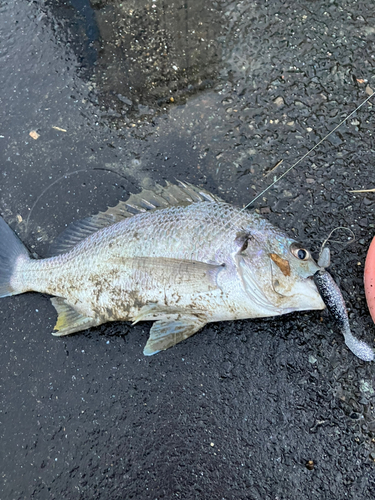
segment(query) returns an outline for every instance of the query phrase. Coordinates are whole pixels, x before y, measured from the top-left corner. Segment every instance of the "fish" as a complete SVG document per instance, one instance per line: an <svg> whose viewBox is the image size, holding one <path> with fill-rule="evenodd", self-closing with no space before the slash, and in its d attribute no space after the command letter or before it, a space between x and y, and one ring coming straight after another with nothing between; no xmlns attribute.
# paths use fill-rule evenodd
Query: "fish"
<svg viewBox="0 0 375 500"><path fill-rule="evenodd" d="M351 332L346 306L340 290L330 273L324 269L320 269L314 276L314 281L326 305L328 310L332 315L336 321L337 325L341 328L347 347L359 358L365 361L373 361L375 356L374 350L365 342L355 337ZM320 259L317 263L321 263Z"/></svg>
<svg viewBox="0 0 375 500"><path fill-rule="evenodd" d="M23 243L1 217L0 220L0 297L4 297L34 291L50 295L58 316L52 335L62 336L85 330L111 321L154 321L143 353L151 355L168 348L189 337L211 322L278 316L296 311L320 310L326 307L314 281L314 275L321 269L307 249L255 212L238 208L206 190L187 183L179 182L132 194L128 200L84 220L73 222L52 245L48 256L38 259L32 258Z"/></svg>

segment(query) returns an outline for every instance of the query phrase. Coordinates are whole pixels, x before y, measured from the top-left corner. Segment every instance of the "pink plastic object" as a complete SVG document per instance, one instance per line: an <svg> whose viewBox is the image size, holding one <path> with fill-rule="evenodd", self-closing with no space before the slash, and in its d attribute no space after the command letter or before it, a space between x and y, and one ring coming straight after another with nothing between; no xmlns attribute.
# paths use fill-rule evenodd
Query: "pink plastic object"
<svg viewBox="0 0 375 500"><path fill-rule="evenodd" d="M369 310L373 320L375 323L375 237L374 237L368 251L365 264L364 277L364 282L366 298Z"/></svg>

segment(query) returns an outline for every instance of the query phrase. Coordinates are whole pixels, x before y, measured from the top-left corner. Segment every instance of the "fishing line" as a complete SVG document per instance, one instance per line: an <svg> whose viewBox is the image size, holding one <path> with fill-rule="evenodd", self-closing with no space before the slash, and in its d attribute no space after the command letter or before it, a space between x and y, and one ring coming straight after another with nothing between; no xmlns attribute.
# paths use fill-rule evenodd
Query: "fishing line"
<svg viewBox="0 0 375 500"><path fill-rule="evenodd" d="M249 203L241 209L241 212L245 210L264 194L285 176L300 163L316 149L320 145L340 127L358 111L364 104L368 102L375 92L373 92L355 109L337 125L325 136L297 161L281 175L273 182L259 194Z"/></svg>
<svg viewBox="0 0 375 500"><path fill-rule="evenodd" d="M224 224L224 228L228 226L235 220L240 218L239 214L243 212L265 193L285 176L300 163L309 155L321 144L349 119L365 104L368 102L375 93L373 91L368 97L347 116L327 134L305 154L290 167L281 175L250 202L245 206L235 215L231 218ZM332 233L331 233L327 239L323 244L320 253L323 251L324 245L328 240ZM281 161L276 164L271 171L278 167L281 163Z"/></svg>
<svg viewBox="0 0 375 500"><path fill-rule="evenodd" d="M44 194L53 186L59 182L63 179L79 173L84 172L99 170L108 171L116 174L124 178L128 181L126 176L116 171L109 168L99 167L94 167L87 169L81 169L71 172L69 172L61 176L44 189L40 195L37 198L33 204L26 220L25 231L26 235L28 232L28 226L30 217L35 207Z"/></svg>
<svg viewBox="0 0 375 500"><path fill-rule="evenodd" d="M337 125L317 143L306 153L273 182L259 194L250 202L245 206L235 215L231 218L224 224L224 228L226 227L234 221L240 218L239 215L243 212L265 193L285 176L308 156L340 127L358 111L362 106L368 102L375 93L373 91L368 97ZM335 230L333 230L328 237L323 243L320 251L320 255L323 252L324 246L328 241L331 235ZM282 161L279 161L271 171L272 171L280 165ZM348 243L351 243L355 240L353 239Z"/></svg>
<svg viewBox="0 0 375 500"><path fill-rule="evenodd" d="M354 233L351 229L347 227L340 226L335 228L330 232L328 236L323 242L321 246L320 253L321 254L326 244L327 244L331 237L334 232L341 229L350 232L352 237L350 240L345 243L341 241L335 240L331 240L331 242L336 243L342 244L342 245L346 246L355 242L356 238Z"/></svg>

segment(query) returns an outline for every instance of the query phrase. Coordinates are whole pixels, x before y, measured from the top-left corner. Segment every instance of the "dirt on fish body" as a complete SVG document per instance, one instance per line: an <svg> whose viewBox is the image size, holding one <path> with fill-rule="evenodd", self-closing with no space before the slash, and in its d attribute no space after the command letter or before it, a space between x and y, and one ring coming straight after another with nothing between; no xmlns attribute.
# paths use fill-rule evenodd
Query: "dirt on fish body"
<svg viewBox="0 0 375 500"><path fill-rule="evenodd" d="M114 320L154 321L144 353L149 355L165 349L192 335L209 322L280 315L300 310L323 309L325 305L312 278L320 268L307 250L259 215L230 205L211 193L188 184L160 186L130 197L128 201L95 216L72 224L56 241L52 249L53 256L45 259L31 259L25 247L4 221L0 219L0 296L14 295L29 291L35 291L55 295L51 300L58 313L54 335L66 335Z"/></svg>

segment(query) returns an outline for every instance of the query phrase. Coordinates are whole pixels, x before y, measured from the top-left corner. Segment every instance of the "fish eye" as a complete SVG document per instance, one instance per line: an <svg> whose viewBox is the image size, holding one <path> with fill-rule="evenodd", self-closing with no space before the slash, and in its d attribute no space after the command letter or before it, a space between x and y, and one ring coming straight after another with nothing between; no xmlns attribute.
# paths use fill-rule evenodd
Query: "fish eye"
<svg viewBox="0 0 375 500"><path fill-rule="evenodd" d="M243 244L242 248L241 248L240 252L243 252L247 249L248 245L248 239L246 239Z"/></svg>
<svg viewBox="0 0 375 500"><path fill-rule="evenodd" d="M304 261L308 260L310 256L310 254L307 250L293 244L291 247L291 253L297 258Z"/></svg>

